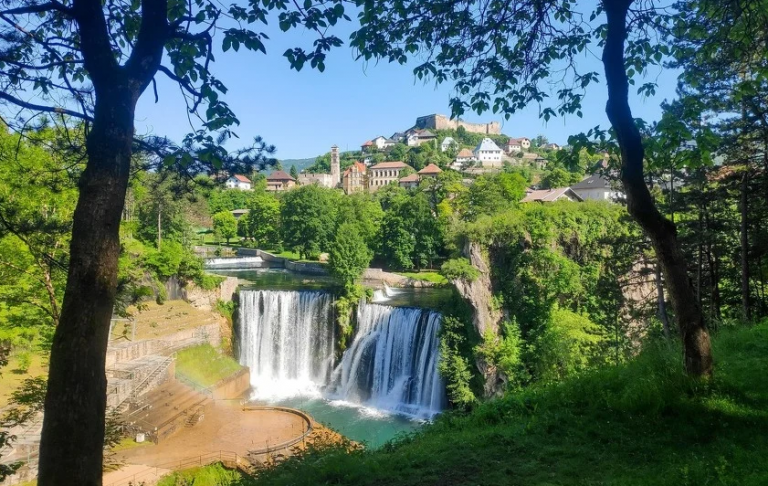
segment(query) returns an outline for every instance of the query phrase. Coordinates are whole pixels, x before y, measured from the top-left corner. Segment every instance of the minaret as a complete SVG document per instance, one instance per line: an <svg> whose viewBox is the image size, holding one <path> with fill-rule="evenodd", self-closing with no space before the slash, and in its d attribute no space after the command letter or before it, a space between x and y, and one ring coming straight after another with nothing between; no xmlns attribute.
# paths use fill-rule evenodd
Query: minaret
<svg viewBox="0 0 768 486"><path fill-rule="evenodd" d="M331 176L331 180L333 187L338 187L341 181L340 174L340 166L339 149L337 145L333 145L331 149L331 160L330 164Z"/></svg>

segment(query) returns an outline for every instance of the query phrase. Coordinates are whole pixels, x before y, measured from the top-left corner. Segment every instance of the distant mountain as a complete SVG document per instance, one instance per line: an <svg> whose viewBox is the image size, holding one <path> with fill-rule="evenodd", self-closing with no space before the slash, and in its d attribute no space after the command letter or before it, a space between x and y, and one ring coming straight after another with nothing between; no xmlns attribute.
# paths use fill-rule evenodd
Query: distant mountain
<svg viewBox="0 0 768 486"><path fill-rule="evenodd" d="M298 159L291 159L279 160L283 170L288 173L292 165L295 165L298 172L300 172L306 168L314 164L316 157L310 157L312 158ZM266 174L271 174L272 170L265 171Z"/></svg>

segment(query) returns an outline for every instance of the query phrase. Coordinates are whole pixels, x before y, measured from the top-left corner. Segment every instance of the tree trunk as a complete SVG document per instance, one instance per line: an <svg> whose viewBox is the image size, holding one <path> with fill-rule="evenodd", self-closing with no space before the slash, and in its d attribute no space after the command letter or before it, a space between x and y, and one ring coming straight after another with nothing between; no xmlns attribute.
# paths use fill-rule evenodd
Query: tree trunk
<svg viewBox="0 0 768 486"><path fill-rule="evenodd" d="M665 338L669 339L671 336L669 321L666 309L666 305L662 277L661 265L657 262L655 266L655 280L657 291L657 315L662 324Z"/></svg>
<svg viewBox="0 0 768 486"><path fill-rule="evenodd" d="M742 315L744 320L748 322L751 318L750 301L750 290L749 285L750 279L748 254L749 250L748 227L748 195L749 173L748 165L742 177L741 185L740 204L740 220L741 278L741 287Z"/></svg>
<svg viewBox="0 0 768 486"><path fill-rule="evenodd" d="M622 163L621 178L627 195L628 211L637 221L651 240L662 268L683 343L685 368L689 374L696 376L707 376L712 374L712 358L709 334L688 276L684 256L678 244L675 226L658 211L643 178L643 166L644 150L641 137L632 115L628 100L629 84L625 66L624 47L627 36L626 20L627 12L633 0L609 0L603 2L607 17L607 35L602 56L608 89L606 112L619 142Z"/></svg>
<svg viewBox="0 0 768 486"><path fill-rule="evenodd" d="M64 485L93 486L102 484L102 462L105 427L106 391L105 363L109 326L115 298L118 261L120 250L119 227L129 176L135 97L126 89L114 87L96 103L94 121L87 142L88 163L80 181L80 195L74 215L68 277L59 326L55 332L50 358L49 375L41 442L38 485L43 486Z"/></svg>

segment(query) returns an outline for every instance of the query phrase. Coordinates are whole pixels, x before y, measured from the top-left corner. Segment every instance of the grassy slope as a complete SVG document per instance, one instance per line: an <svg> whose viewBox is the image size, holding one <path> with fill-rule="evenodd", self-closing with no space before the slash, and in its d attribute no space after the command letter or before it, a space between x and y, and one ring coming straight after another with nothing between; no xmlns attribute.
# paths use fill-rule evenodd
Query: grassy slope
<svg viewBox="0 0 768 486"><path fill-rule="evenodd" d="M232 375L241 369L241 365L231 357L221 354L208 343L178 351L176 358L176 375L192 382L202 387L207 387L213 385L222 379Z"/></svg>
<svg viewBox="0 0 768 486"><path fill-rule="evenodd" d="M468 417L445 416L416 435L378 451L349 454L334 452L291 461L263 475L253 483L249 480L240 484L287 485L423 485L427 484L508 485L768 485L768 324L722 333L715 341L717 373L710 384L694 383L679 372L679 355L676 349L654 349L625 366L606 369L555 386L535 388L484 404Z"/></svg>

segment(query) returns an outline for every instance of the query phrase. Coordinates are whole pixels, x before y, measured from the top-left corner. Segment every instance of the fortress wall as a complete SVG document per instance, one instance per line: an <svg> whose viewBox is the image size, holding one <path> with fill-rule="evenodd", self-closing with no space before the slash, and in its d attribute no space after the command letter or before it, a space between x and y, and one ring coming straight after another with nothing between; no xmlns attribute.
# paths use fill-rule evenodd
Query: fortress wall
<svg viewBox="0 0 768 486"><path fill-rule="evenodd" d="M450 129L455 130L460 126L470 133L493 134L497 135L501 133L500 122L480 123L471 123L458 120L452 120L448 117L444 115L435 114L419 117L416 121L416 127L424 129L432 129L441 130Z"/></svg>

